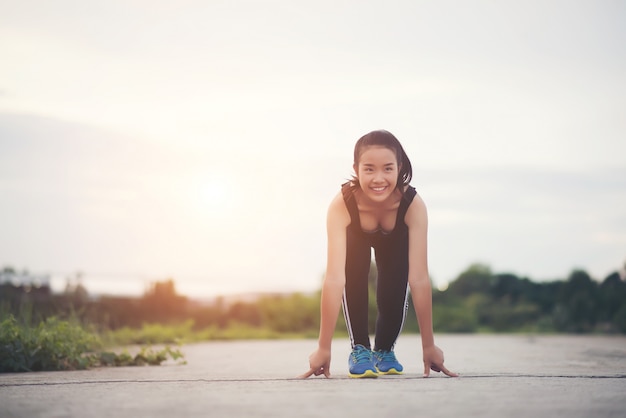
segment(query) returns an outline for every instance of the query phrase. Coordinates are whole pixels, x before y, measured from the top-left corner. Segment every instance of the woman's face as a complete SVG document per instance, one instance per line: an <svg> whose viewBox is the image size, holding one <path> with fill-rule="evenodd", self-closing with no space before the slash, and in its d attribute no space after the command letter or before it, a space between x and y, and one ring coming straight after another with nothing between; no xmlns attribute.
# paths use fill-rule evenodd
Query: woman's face
<svg viewBox="0 0 626 418"><path fill-rule="evenodd" d="M363 151L360 156L358 163L354 168L362 190L366 197L375 202L381 203L390 197L396 188L399 168L396 156L393 150L382 146L368 146Z"/></svg>

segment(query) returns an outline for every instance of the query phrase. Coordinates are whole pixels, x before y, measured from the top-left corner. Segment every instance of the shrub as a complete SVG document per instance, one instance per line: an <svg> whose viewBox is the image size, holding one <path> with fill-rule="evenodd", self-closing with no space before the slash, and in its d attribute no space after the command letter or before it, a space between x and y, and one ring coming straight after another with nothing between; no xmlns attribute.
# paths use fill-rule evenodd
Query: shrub
<svg viewBox="0 0 626 418"><path fill-rule="evenodd" d="M178 360L183 358L183 354L178 350L167 347L156 351L149 347L143 347L134 357L125 351L120 354L109 352L94 352L95 348L101 347L102 343L97 335L87 330L76 322L61 320L55 317L47 318L35 326L25 323L20 323L11 315L0 321L0 372L50 371L83 369L91 367L104 366L125 366L158 365L170 358Z"/></svg>
<svg viewBox="0 0 626 418"><path fill-rule="evenodd" d="M99 345L99 339L78 325L67 321L62 321L55 317L50 317L33 327L21 324L12 315L0 322L0 372L38 371L43 370L61 370L84 369L90 365L90 358L83 355Z"/></svg>

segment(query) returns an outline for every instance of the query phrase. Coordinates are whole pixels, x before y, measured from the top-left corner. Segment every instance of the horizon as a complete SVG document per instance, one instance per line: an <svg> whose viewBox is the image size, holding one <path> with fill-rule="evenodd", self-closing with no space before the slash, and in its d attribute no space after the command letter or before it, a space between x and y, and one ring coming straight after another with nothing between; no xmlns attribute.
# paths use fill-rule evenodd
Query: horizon
<svg viewBox="0 0 626 418"><path fill-rule="evenodd" d="M275 294L292 294L296 293L309 294L320 291L322 287L322 278L317 287L307 288L279 289L270 288L262 289L225 288L221 291L200 291L203 287L180 281L174 277L158 278L143 278L131 275L127 276L119 275L90 276L80 272L66 274L56 273L41 273L35 274L26 270L21 272L8 266L0 266L0 279L5 279L3 271L8 268L15 270L15 275L22 278L27 277L38 280L44 280L53 294L63 294L67 287L74 288L79 284L85 289L90 297L104 297L108 296L121 297L141 297L154 283L170 281L174 283L177 294L184 296L191 300L201 301L214 300L220 298L233 298L237 299L253 296ZM539 279L521 275L509 270L495 271L487 264L473 263L460 272L451 280L443 285L437 286L433 282L433 290L445 292L450 284L457 280L459 276L473 266L480 265L489 268L493 276L510 274L521 280L527 279L534 283L543 283L567 281L569 276L576 271L582 271L588 274L592 280L600 284L608 277L616 272L623 281L626 277L626 262L622 267L617 267L602 277L595 276L583 268L574 268L560 277L544 278ZM115 291L111 291L111 283L119 283L124 282L127 286L117 287ZM7 283L0 280L0 284Z"/></svg>

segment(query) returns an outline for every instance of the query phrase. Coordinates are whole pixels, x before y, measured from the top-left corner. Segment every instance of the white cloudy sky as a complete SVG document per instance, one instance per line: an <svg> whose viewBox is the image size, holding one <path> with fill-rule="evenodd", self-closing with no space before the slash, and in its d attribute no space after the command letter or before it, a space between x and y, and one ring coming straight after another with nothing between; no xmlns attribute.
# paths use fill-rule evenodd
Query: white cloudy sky
<svg viewBox="0 0 626 418"><path fill-rule="evenodd" d="M311 290L319 287L325 264L325 214L328 203L351 172L353 143L372 129L388 129L402 141L414 164L414 183L430 209L430 271L437 285L452 280L472 262L485 262L498 272L508 271L537 280L565 278L573 268L584 268L600 280L626 261L626 3L617 0L561 1L291 1L37 0L0 1L0 264L53 275L56 285L73 272L84 271L87 288L93 292L140 293L148 282L173 277L182 293L199 296L233 292Z"/></svg>

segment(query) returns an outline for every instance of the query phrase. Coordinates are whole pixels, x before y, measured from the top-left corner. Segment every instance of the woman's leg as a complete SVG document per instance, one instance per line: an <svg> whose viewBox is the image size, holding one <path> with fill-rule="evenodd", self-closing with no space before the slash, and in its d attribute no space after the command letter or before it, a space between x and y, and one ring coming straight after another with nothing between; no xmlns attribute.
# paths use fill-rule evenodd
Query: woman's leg
<svg viewBox="0 0 626 418"><path fill-rule="evenodd" d="M355 345L360 344L368 348L371 347L368 330L368 277L371 261L371 247L362 237L355 234L348 227L347 234L346 277L346 283L343 296L343 308L344 316L351 343L353 349Z"/></svg>
<svg viewBox="0 0 626 418"><path fill-rule="evenodd" d="M375 248L375 253L378 272L377 287L377 300L378 314L376 325L375 350L382 350L391 351L403 327L408 305L408 239L395 241L394 245L383 245Z"/></svg>

